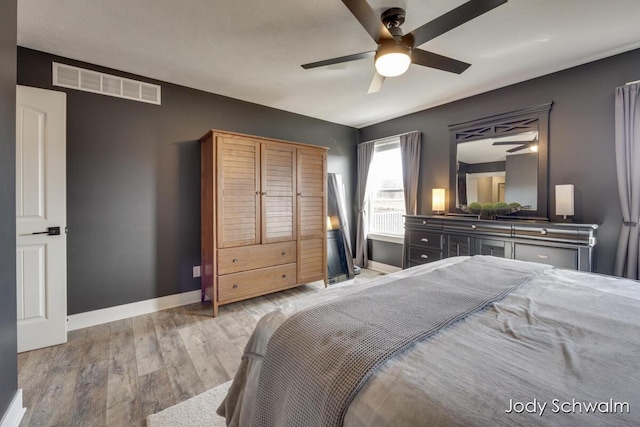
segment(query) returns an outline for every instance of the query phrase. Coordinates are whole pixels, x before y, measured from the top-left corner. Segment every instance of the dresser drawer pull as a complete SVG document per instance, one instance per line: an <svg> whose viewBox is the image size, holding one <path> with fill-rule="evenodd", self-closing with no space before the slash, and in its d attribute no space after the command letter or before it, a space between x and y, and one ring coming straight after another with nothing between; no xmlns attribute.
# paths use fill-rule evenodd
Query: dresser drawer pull
<svg viewBox="0 0 640 427"><path fill-rule="evenodd" d="M549 255L543 254L538 254L538 256L537 254L538 258L543 259L549 259Z"/></svg>
<svg viewBox="0 0 640 427"><path fill-rule="evenodd" d="M282 278L286 278L287 276L288 275L284 274L283 273Z"/></svg>
<svg viewBox="0 0 640 427"><path fill-rule="evenodd" d="M542 229L541 232L542 235L547 235L548 233L549 232L545 229Z"/></svg>
<svg viewBox="0 0 640 427"><path fill-rule="evenodd" d="M423 225L426 225L426 221L424 219L422 222Z"/></svg>
<svg viewBox="0 0 640 427"><path fill-rule="evenodd" d="M421 254L421 258L426 259L428 259L428 255L424 254Z"/></svg>
<svg viewBox="0 0 640 427"><path fill-rule="evenodd" d="M471 227L472 229L476 229L478 227L474 224L472 224Z"/></svg>
<svg viewBox="0 0 640 427"><path fill-rule="evenodd" d="M232 287L233 289L237 289L238 288L238 284L234 284Z"/></svg>
<svg viewBox="0 0 640 427"><path fill-rule="evenodd" d="M233 263L237 263L238 261L237 257L236 259L235 257L232 261Z"/></svg>
<svg viewBox="0 0 640 427"><path fill-rule="evenodd" d="M281 254L282 256L286 256L286 252L284 250Z"/></svg>
<svg viewBox="0 0 640 427"><path fill-rule="evenodd" d="M421 238L421 241L427 243L430 241L426 238Z"/></svg>

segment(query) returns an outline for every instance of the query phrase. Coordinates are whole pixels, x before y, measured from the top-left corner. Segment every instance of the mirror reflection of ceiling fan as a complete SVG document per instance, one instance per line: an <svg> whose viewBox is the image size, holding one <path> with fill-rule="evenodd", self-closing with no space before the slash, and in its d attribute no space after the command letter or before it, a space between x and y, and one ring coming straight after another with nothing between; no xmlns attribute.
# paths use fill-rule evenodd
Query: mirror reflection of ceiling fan
<svg viewBox="0 0 640 427"><path fill-rule="evenodd" d="M534 152L536 152L538 147L538 140L537 139L530 141L501 141L493 142L493 146L506 145L520 145L519 147L515 147L505 151L508 153L512 153L527 149L529 149Z"/></svg>
<svg viewBox="0 0 640 427"><path fill-rule="evenodd" d="M379 91L386 77L392 77L404 74L411 63L458 74L464 72L471 64L440 55L417 48L423 44L507 2L507 0L471 0L406 34L403 33L400 27L405 21L405 10L401 8L392 8L385 10L379 19L376 13L365 0L342 0L347 7L378 45L377 50L359 53L302 65L304 69L314 68L367 58L375 57L375 73L367 93L373 93Z"/></svg>

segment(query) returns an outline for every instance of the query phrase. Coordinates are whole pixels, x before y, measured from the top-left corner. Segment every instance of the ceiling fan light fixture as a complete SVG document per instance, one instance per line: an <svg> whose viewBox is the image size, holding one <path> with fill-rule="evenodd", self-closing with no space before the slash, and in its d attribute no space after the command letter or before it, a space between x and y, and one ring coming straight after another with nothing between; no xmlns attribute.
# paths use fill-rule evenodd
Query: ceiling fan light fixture
<svg viewBox="0 0 640 427"><path fill-rule="evenodd" d="M389 44L383 44L376 53L375 58L375 67L377 72L384 77L394 77L404 74L408 69L411 63L411 49L398 43L391 43Z"/></svg>

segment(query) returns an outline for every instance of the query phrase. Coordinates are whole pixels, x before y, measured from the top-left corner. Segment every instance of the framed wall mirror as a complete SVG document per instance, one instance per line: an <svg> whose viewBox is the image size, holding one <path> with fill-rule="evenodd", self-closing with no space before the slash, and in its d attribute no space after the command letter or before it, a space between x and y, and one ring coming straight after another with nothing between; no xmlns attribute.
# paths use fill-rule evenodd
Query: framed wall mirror
<svg viewBox="0 0 640 427"><path fill-rule="evenodd" d="M449 212L464 212L465 207L474 202L518 202L522 207L519 216L548 217L547 189L548 175L548 129L549 113L553 103L545 103L455 124L449 126L451 144Z"/></svg>

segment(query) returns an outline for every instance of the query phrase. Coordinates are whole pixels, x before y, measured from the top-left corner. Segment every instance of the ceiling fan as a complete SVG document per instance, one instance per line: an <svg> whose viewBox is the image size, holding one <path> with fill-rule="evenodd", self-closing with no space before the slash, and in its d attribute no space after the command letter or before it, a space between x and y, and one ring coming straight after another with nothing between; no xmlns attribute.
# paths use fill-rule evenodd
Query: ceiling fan
<svg viewBox="0 0 640 427"><path fill-rule="evenodd" d="M375 57L375 65L376 71L367 93L373 93L379 91L386 77L392 77L404 74L411 63L458 74L464 72L471 64L423 50L417 47L495 8L507 2L507 0L471 0L435 19L423 25L404 35L400 27L405 22L405 10L397 7L385 10L379 18L366 0L341 0L378 45L377 50L359 53L301 65L304 69L308 69L367 58Z"/></svg>

